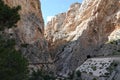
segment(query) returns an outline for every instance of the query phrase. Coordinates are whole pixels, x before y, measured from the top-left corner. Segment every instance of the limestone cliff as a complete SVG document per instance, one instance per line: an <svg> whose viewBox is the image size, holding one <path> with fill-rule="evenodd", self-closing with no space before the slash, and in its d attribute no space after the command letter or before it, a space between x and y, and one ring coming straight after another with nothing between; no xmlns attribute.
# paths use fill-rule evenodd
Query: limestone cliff
<svg viewBox="0 0 120 80"><path fill-rule="evenodd" d="M22 42L29 43L34 43L34 41L36 41L38 39L43 37L44 27L44 21L43 21L41 9L39 0L4 0L6 4L7 4L12 7L20 5L22 9L20 11L21 20L18 22L19 35L21 39Z"/></svg>
<svg viewBox="0 0 120 80"><path fill-rule="evenodd" d="M16 31L13 33L15 33L18 45L17 48L19 48L22 52L24 56L26 56L29 61L33 63L41 62L43 63L47 61L49 61L49 54L47 52L47 43L44 37L44 23L41 10L41 5L39 0L3 0L5 3L11 7L18 6L18 5L21 6L21 9L19 13L21 18L19 22L17 24L17 28L13 31Z"/></svg>
<svg viewBox="0 0 120 80"><path fill-rule="evenodd" d="M61 44L64 44L62 45L66 44L66 42L70 41L74 36L75 35L71 34L76 28L77 26L75 25L79 24L75 22L75 18L76 14L80 13L79 12L79 9L81 4L79 3L76 3L72 4L67 12L63 13L61 13L52 18L52 20L48 22L45 28L45 36L48 42L49 48L51 52L52 50L51 54L52 56L56 56L53 54L57 52L56 51L57 49L55 48L60 47L60 48L62 47Z"/></svg>
<svg viewBox="0 0 120 80"><path fill-rule="evenodd" d="M112 55L115 51L119 51L120 50L119 43L115 44L114 43L112 44L109 42L114 41L120 42L117 40L120 39L120 32L119 34L120 26L120 0L84 0L82 4L81 5L77 3L73 4L69 10L65 13L60 14L56 16L49 22L48 23L45 30L45 34L46 38L52 45L48 45L54 50L53 58L57 61L55 61L56 71L60 74L67 74L71 71L75 69L80 65L90 56L92 57L97 56L101 56Z"/></svg>
<svg viewBox="0 0 120 80"><path fill-rule="evenodd" d="M51 67L54 68L54 69L58 75L62 75L67 74L72 71L74 70L84 62L88 57L105 56L119 54L120 50L120 0L84 0L82 4L76 3L70 6L69 10L67 12L56 15L47 25L45 28L45 33L44 30L44 23L40 6L39 0L4 0L4 2L8 5L12 7L19 5L20 5L22 9L19 13L20 13L21 19L17 24L17 28L14 31L18 43L17 48L19 48L22 52L24 56L26 56L29 61L33 63L47 63L51 62L51 59L49 53L50 53L53 60L50 64L50 66L47 64L41 66L45 68ZM47 39L48 43L48 45L45 39L45 38ZM48 52L48 48L49 50L51 52Z"/></svg>

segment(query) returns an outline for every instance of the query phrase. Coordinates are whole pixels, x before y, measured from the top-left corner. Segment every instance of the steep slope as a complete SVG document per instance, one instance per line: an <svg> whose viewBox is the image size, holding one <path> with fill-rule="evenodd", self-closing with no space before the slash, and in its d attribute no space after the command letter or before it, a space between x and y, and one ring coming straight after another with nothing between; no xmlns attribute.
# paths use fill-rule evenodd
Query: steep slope
<svg viewBox="0 0 120 80"><path fill-rule="evenodd" d="M29 61L33 63L39 63L37 62L41 63L41 62L43 63L47 61L49 61L49 54L46 52L48 51L47 48L47 43L44 37L44 23L41 10L40 4L39 0L4 0L5 3L11 7L17 6L19 5L21 6L20 15L21 19L20 20L17 24L17 28L14 31L17 40L18 46L16 46L17 48L21 50L24 56L26 56Z"/></svg>
<svg viewBox="0 0 120 80"><path fill-rule="evenodd" d="M73 70L74 70L80 65L88 58L86 57L102 56L113 55L113 52L118 51L120 50L119 43L118 39L120 39L120 35L119 31L120 25L120 0L84 0L81 6L80 7L80 3L78 8L77 4L79 3L72 5L74 8L70 8L67 12L56 16L50 21L46 27L45 31L45 35L49 43L53 44L52 45L48 45L54 50L53 58L55 59L56 72L57 70L58 74L67 74ZM117 44L112 44L109 42L114 41L116 42L114 43L118 42ZM69 10L74 9L71 11ZM69 14L67 13L72 12Z"/></svg>
<svg viewBox="0 0 120 80"><path fill-rule="evenodd" d="M45 28L45 36L48 42L49 48L51 52L52 50L51 55L54 56L55 56L54 53L58 52L56 51L59 46L61 49L61 44L65 44L66 42L71 41L71 40L74 36L74 35L70 33L72 32L76 29L77 25L76 27L77 23L75 22L75 18L76 14L80 13L79 12L79 9L81 4L79 3L75 3L73 4L72 4L67 12L61 13L55 16L55 18L54 16L52 20L48 22Z"/></svg>

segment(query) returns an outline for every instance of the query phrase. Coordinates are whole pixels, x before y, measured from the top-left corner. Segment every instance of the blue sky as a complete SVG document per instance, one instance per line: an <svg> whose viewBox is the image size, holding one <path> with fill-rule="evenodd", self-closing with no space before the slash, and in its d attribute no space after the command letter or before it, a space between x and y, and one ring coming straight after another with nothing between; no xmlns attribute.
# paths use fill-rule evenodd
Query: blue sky
<svg viewBox="0 0 120 80"><path fill-rule="evenodd" d="M80 2L81 4L82 0L40 0L41 2L41 4L42 12L45 23L46 25L47 19L49 19L53 16L59 13L65 12L69 9L70 5L76 2Z"/></svg>

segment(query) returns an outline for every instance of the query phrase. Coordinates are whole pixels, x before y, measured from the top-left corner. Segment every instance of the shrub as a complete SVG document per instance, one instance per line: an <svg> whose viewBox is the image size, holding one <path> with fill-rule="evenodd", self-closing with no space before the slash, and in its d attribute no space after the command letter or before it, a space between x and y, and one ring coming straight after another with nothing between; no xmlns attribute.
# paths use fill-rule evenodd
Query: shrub
<svg viewBox="0 0 120 80"><path fill-rule="evenodd" d="M94 70L92 71L96 71L96 66L95 66L90 67Z"/></svg>
<svg viewBox="0 0 120 80"><path fill-rule="evenodd" d="M14 47L16 43L15 44L15 39L11 39L8 35L7 33L2 33L1 35L0 33L0 80L28 80L28 67L27 69L28 64L26 59L22 56L20 52L15 50L15 47ZM12 27L16 26L17 21L20 20L20 15L18 13L19 9L20 11L20 6L11 8L9 6L5 5L3 1L1 0L0 1L0 31L3 31L4 32L4 29L8 28L12 28Z"/></svg>
<svg viewBox="0 0 120 80"><path fill-rule="evenodd" d="M81 76L81 72L79 70L77 71L76 72L77 77L80 77Z"/></svg>
<svg viewBox="0 0 120 80"><path fill-rule="evenodd" d="M98 80L95 78L93 78L93 80Z"/></svg>
<svg viewBox="0 0 120 80"><path fill-rule="evenodd" d="M31 77L30 76L29 80L55 80L56 79L54 75L46 72L47 71L41 70L36 70L38 71L33 71Z"/></svg>
<svg viewBox="0 0 120 80"><path fill-rule="evenodd" d="M119 52L120 52L120 50L116 50Z"/></svg>
<svg viewBox="0 0 120 80"><path fill-rule="evenodd" d="M17 51L13 49L9 48L5 49L6 48L0 48L0 53L1 51L0 56L0 79L5 80L26 80L27 78L27 74L28 72L27 65L28 67L27 60L21 55L22 54Z"/></svg>
<svg viewBox="0 0 120 80"><path fill-rule="evenodd" d="M110 73L117 67L118 63L117 63L114 61L113 61L108 68L106 68Z"/></svg>
<svg viewBox="0 0 120 80"><path fill-rule="evenodd" d="M0 30L4 30L6 28L10 28L14 26L16 26L16 24L18 21L19 19L20 21L20 14L19 16L18 11L22 8L19 6L11 8L9 6L5 5L3 1L1 0L0 1Z"/></svg>

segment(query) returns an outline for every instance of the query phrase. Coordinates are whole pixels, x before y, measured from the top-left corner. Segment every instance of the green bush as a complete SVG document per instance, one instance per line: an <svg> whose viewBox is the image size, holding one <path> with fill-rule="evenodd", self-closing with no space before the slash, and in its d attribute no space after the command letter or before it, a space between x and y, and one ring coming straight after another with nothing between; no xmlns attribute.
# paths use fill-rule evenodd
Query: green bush
<svg viewBox="0 0 120 80"><path fill-rule="evenodd" d="M111 73L118 65L118 63L117 63L114 61L113 61L108 68L105 69L107 70Z"/></svg>
<svg viewBox="0 0 120 80"><path fill-rule="evenodd" d="M96 71L97 69L97 67L95 66L90 67L94 70L92 71Z"/></svg>
<svg viewBox="0 0 120 80"><path fill-rule="evenodd" d="M3 33L1 34L0 35L0 80L28 80L28 64L26 59L22 56L20 52L15 50L15 43L16 45L15 41L16 43L15 39L11 39L8 35L8 33ZM4 32L4 29L9 28L10 28L14 27L18 20L20 20L20 15L18 13L19 9L20 11L20 6L11 8L9 6L5 5L3 1L1 0L0 1L0 31Z"/></svg>
<svg viewBox="0 0 120 80"><path fill-rule="evenodd" d="M93 78L93 80L98 80L95 78Z"/></svg>
<svg viewBox="0 0 120 80"><path fill-rule="evenodd" d="M56 80L55 76L53 76L55 75L42 70L36 70L38 71L33 71L31 77L30 76L29 80Z"/></svg>
<svg viewBox="0 0 120 80"><path fill-rule="evenodd" d="M27 65L27 60L21 55L22 54L17 51L13 49L9 48L5 49L7 48L0 48L0 53L1 51L0 56L0 79L3 80L27 80L27 75L28 71L27 67L28 63Z"/></svg>
<svg viewBox="0 0 120 80"><path fill-rule="evenodd" d="M81 77L81 73L79 70L77 71L76 72L77 77Z"/></svg>
<svg viewBox="0 0 120 80"><path fill-rule="evenodd" d="M14 26L16 26L17 21L20 20L20 14L19 16L18 11L22 8L19 6L11 8L9 6L5 5L3 1L1 0L0 1L0 30L4 30L6 28L10 28Z"/></svg>

